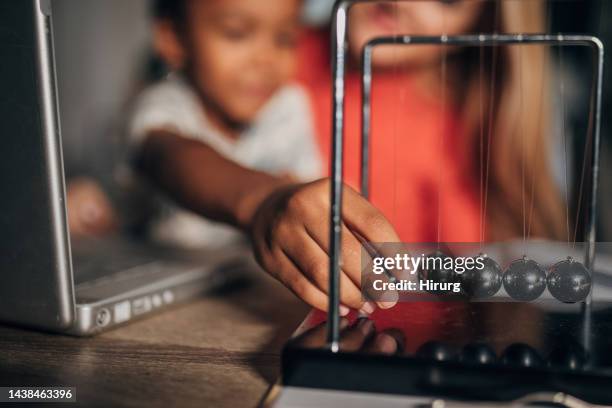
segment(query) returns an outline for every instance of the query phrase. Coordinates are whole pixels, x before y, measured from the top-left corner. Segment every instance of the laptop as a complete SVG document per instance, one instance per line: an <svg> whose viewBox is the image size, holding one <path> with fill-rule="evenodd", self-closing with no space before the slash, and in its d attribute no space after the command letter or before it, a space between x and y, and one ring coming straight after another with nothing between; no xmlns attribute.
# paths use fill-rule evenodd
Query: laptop
<svg viewBox="0 0 612 408"><path fill-rule="evenodd" d="M85 336L95 334L199 295L241 277L251 261L244 248L213 251L184 252L145 244L118 237L100 240L81 240L71 245L67 224L64 176L56 86L51 8L50 0L3 0L0 4L0 254L0 321L44 330Z"/></svg>

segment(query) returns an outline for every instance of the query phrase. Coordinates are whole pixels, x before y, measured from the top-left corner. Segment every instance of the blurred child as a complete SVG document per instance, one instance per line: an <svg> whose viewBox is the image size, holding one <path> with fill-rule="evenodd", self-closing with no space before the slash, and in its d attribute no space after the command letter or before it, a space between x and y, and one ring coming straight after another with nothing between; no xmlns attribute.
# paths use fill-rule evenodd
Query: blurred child
<svg viewBox="0 0 612 408"><path fill-rule="evenodd" d="M301 88L291 82L296 66L296 48L299 35L301 0L258 1L238 0L223 1L213 0L159 1L155 4L154 46L172 72L165 80L148 88L136 101L129 130L132 146L140 149L149 136L163 134L181 137L180 143L198 146L199 141L239 166L306 181L320 176L321 166L316 147L306 95ZM192 248L221 246L239 239L241 235L233 228L206 218L166 201L159 217L152 222L150 233L156 240ZM208 163L203 163L192 171L211 173L221 170ZM153 170L162 177L170 177L171 170L160 167ZM186 180L172 180L173 188L179 188ZM211 182L204 181L202 188Z"/></svg>

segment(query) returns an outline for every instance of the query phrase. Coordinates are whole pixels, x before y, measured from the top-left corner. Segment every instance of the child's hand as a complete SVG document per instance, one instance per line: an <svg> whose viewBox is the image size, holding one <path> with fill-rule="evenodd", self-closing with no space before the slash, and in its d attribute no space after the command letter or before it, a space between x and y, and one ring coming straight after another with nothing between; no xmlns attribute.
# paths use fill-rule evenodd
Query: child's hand
<svg viewBox="0 0 612 408"><path fill-rule="evenodd" d="M70 233L74 235L103 235L111 232L116 229L117 221L115 212L106 195L95 181L85 178L79 178L68 182L67 191L68 224L69 224Z"/></svg>
<svg viewBox="0 0 612 408"><path fill-rule="evenodd" d="M328 303L330 182L326 179L307 184L297 184L289 179L246 168L226 158L204 143L176 135L163 129L149 134L136 162L138 168L179 203L193 211L217 221L226 222L249 232L253 242L255 254L261 266L313 307L326 311ZM368 242L398 242L399 238L386 218L365 199L350 187L345 187L343 209L342 257L343 261L340 283L341 314L345 316L351 307L370 314L376 308L371 302L363 302L360 289L361 277L361 245L357 236ZM378 302L379 307L391 308L396 302ZM395 291L387 295L398 297Z"/></svg>
<svg viewBox="0 0 612 408"><path fill-rule="evenodd" d="M329 283L329 244L330 180L324 179L312 183L286 186L277 189L264 200L254 215L251 232L256 256L262 267L292 290L298 296L313 307L322 310L327 310L328 302L327 296ZM369 314L374 311L375 307L371 302L363 303L361 292L361 246L358 236L370 242L398 242L399 238L393 228L383 215L365 199L347 185L344 189L343 208L342 254L343 265L341 273L340 315L346 315L349 311L348 307L360 310ZM396 302L379 302L378 307L391 308Z"/></svg>

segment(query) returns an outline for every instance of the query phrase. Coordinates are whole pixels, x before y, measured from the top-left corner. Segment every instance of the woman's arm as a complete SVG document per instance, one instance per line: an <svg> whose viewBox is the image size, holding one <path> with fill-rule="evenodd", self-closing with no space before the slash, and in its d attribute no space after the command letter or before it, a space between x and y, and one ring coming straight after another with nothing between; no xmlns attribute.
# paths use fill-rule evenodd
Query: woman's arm
<svg viewBox="0 0 612 408"><path fill-rule="evenodd" d="M323 310L327 309L329 258L329 233L330 185L327 179L301 184L243 167L224 157L204 143L175 135L167 131L160 130L152 133L147 137L136 160L137 167L157 185L180 204L208 218L228 223L242 229L250 235L257 260L267 271L313 307ZM375 304L363 302L360 289L361 273L361 246L358 236L370 242L398 242L399 238L390 224L381 213L360 195L349 187L345 187L344 193L342 250L343 258L341 280L341 315L347 315L349 307L369 313L374 312ZM378 307L391 308L396 302L379 302Z"/></svg>

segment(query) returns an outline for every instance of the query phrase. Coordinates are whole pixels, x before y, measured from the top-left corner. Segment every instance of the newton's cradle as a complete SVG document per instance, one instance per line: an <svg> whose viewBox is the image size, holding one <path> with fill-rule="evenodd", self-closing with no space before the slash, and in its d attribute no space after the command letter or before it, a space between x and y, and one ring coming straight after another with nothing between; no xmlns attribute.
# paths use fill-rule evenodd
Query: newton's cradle
<svg viewBox="0 0 612 408"><path fill-rule="evenodd" d="M344 118L345 98L345 72L347 67L349 11L353 5L374 0L337 1L334 10L332 28L333 139L332 158L329 293L328 313L326 320L326 343L316 348L292 347L290 343L283 353L282 385L351 391L445 396L449 398L514 401L544 392L549 402L562 395L590 402L612 404L612 398L606 385L612 383L612 361L607 357L596 359L596 363L587 363L578 371L569 371L550 365L534 367L470 365L463 360L443 361L439 358L421 359L416 357L373 355L341 350L340 289L340 268L341 252ZM605 336L612 336L612 310L601 319L594 315L591 286L595 258L596 226L604 49L602 42L596 37L585 35L504 33L490 34L425 36L397 35L374 38L363 47L361 67L362 107L361 193L369 199L371 119L372 97L372 56L377 47L388 45L414 47L425 45L471 47L522 46L535 45L587 47L592 50L594 73L591 100L591 112L593 125L590 129L590 167L587 171L589 180L584 215L584 263L565 256L546 273L542 266L525 256L514 260L503 274L504 286L511 297L517 300L533 300L533 293L528 293L521 284L525 277L542 283L558 298L571 302L579 301L580 312L563 324L556 315L543 311L545 321L556 327L571 326L573 331L580 331L576 343L583 356L596 356L599 331ZM473 352L480 347L495 356L485 335L463 349ZM487 258L486 266L498 279L503 271L492 258ZM574 293L569 282L579 279L587 292ZM503 354L514 355L527 345L510 345ZM430 356L436 356L445 347L439 346ZM544 335L542 342L551 342ZM548 330L543 322L543 331Z"/></svg>

